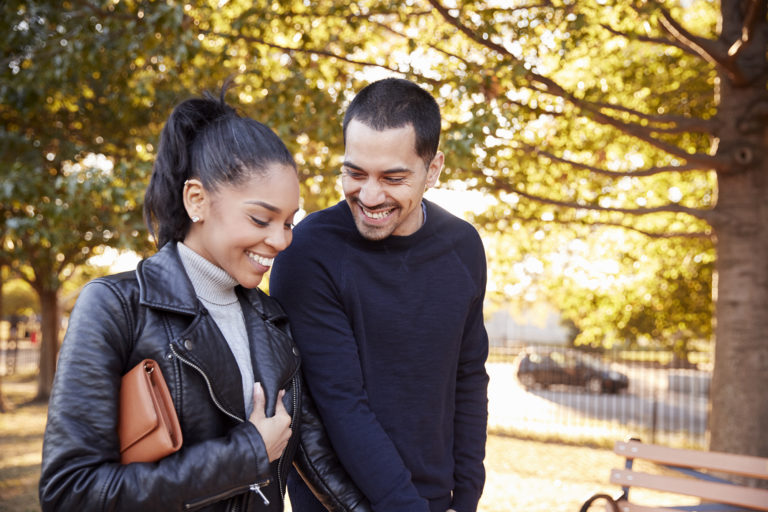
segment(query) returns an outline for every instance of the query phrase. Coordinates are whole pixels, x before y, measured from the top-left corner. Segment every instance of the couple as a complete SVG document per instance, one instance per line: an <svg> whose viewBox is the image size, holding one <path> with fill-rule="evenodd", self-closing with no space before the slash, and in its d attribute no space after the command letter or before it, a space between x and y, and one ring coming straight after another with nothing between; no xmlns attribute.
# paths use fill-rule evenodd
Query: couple
<svg viewBox="0 0 768 512"><path fill-rule="evenodd" d="M156 254L141 262L136 271L93 280L83 290L72 313L59 358L44 440L40 495L42 510L282 510L287 487L293 511L474 512L483 488L487 409L487 342L482 312L486 275L484 250L473 227L421 197L437 181L445 158L438 148L441 121L438 105L429 94L411 81L389 78L369 84L351 101L343 121L345 151L341 174L345 201L309 216L293 231L293 218L299 208L299 185L294 160L280 139L267 126L239 115L221 99L195 98L177 105L164 128L144 206L147 223L160 248ZM167 381L181 424L184 444L179 451L155 463L121 464L116 430L120 377L145 357L157 360ZM271 266L270 297L256 288Z"/></svg>

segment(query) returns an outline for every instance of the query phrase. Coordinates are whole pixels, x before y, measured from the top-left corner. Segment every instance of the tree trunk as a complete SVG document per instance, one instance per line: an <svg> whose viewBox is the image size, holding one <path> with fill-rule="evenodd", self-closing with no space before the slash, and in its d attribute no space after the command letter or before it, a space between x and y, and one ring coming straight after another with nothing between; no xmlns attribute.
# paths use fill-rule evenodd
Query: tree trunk
<svg viewBox="0 0 768 512"><path fill-rule="evenodd" d="M768 438L765 434L765 427L768 423L768 404L764 393L768 386L768 263L768 203L768 188L762 179L768 172L767 168L759 180L756 172L729 179L729 183L721 187L721 195L734 194L736 188L744 189L745 207L722 209L745 219L744 226L751 225L754 229L718 229L717 234L718 262L718 282L716 310L717 323L715 330L716 341L714 374L711 389L710 446L712 450L768 457ZM762 220L756 219L756 212Z"/></svg>
<svg viewBox="0 0 768 512"><path fill-rule="evenodd" d="M38 391L35 400L40 401L47 401L51 393L55 371L59 344L59 323L58 290L47 290L41 289L37 291L40 299L41 311L41 331L40 370L38 376Z"/></svg>
<svg viewBox="0 0 768 512"><path fill-rule="evenodd" d="M0 265L0 321L4 315L3 288L4 282L3 265ZM9 405L6 401L3 393L2 382L2 373L0 373L0 413L4 413L10 409Z"/></svg>
<svg viewBox="0 0 768 512"><path fill-rule="evenodd" d="M4 282L3 281L3 265L0 265L0 321L3 317L3 295L2 291ZM7 408L4 398L2 387L2 374L0 371L0 413L6 412Z"/></svg>
<svg viewBox="0 0 768 512"><path fill-rule="evenodd" d="M0 413L4 413L10 410L10 406L6 401L2 392L2 376L0 373Z"/></svg>
<svg viewBox="0 0 768 512"><path fill-rule="evenodd" d="M768 249L768 151L768 96L766 92L766 31L755 30L754 36L745 52L739 57L739 65L750 81L749 85L736 86L723 74L720 79L718 119L721 123L717 154L735 163L730 170L718 173L718 219L714 224L717 239L716 340L714 373L711 389L710 446L712 450L768 457L768 437L764 434L768 419L768 402L764 391L768 388ZM743 3L723 1L723 41L735 41L741 36ZM765 19L765 6L761 18Z"/></svg>

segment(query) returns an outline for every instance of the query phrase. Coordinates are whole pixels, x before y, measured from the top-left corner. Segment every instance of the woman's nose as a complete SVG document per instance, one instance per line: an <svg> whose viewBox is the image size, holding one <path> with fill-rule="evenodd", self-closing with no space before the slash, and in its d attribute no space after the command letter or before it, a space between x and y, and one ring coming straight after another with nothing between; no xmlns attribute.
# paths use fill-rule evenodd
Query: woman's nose
<svg viewBox="0 0 768 512"><path fill-rule="evenodd" d="M275 226L275 228L270 230L270 233L265 242L279 252L283 250L289 246L292 240L292 231L281 226Z"/></svg>

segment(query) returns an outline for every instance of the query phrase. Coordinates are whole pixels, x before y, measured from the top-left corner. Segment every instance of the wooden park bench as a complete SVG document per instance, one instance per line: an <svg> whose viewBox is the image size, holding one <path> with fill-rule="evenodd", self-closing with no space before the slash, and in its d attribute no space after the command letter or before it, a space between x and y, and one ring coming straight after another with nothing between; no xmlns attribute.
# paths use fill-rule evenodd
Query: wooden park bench
<svg viewBox="0 0 768 512"><path fill-rule="evenodd" d="M625 468L611 470L610 482L622 486L623 493L616 499L603 493L592 496L581 508L581 512L586 512L593 503L607 502L606 510L618 512L724 511L743 510L768 511L768 489L755 488L725 479L726 476L748 477L757 479L768 480L768 458L725 453L673 448L643 443L637 440L616 443L614 449L615 453L625 458ZM629 490L634 487L701 498L702 505L668 506L644 506L630 502ZM642 472L632 468L635 460L647 461L663 470L652 473ZM687 476L679 476L669 473L668 468Z"/></svg>

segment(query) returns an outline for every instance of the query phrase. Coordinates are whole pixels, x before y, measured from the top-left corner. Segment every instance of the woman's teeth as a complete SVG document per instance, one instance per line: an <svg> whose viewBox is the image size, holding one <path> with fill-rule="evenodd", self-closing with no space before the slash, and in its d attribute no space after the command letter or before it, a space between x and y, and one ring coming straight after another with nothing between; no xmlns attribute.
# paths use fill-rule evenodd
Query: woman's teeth
<svg viewBox="0 0 768 512"><path fill-rule="evenodd" d="M259 255L251 252L247 252L248 257L252 260L260 264L267 267L271 267L275 258L266 258Z"/></svg>

